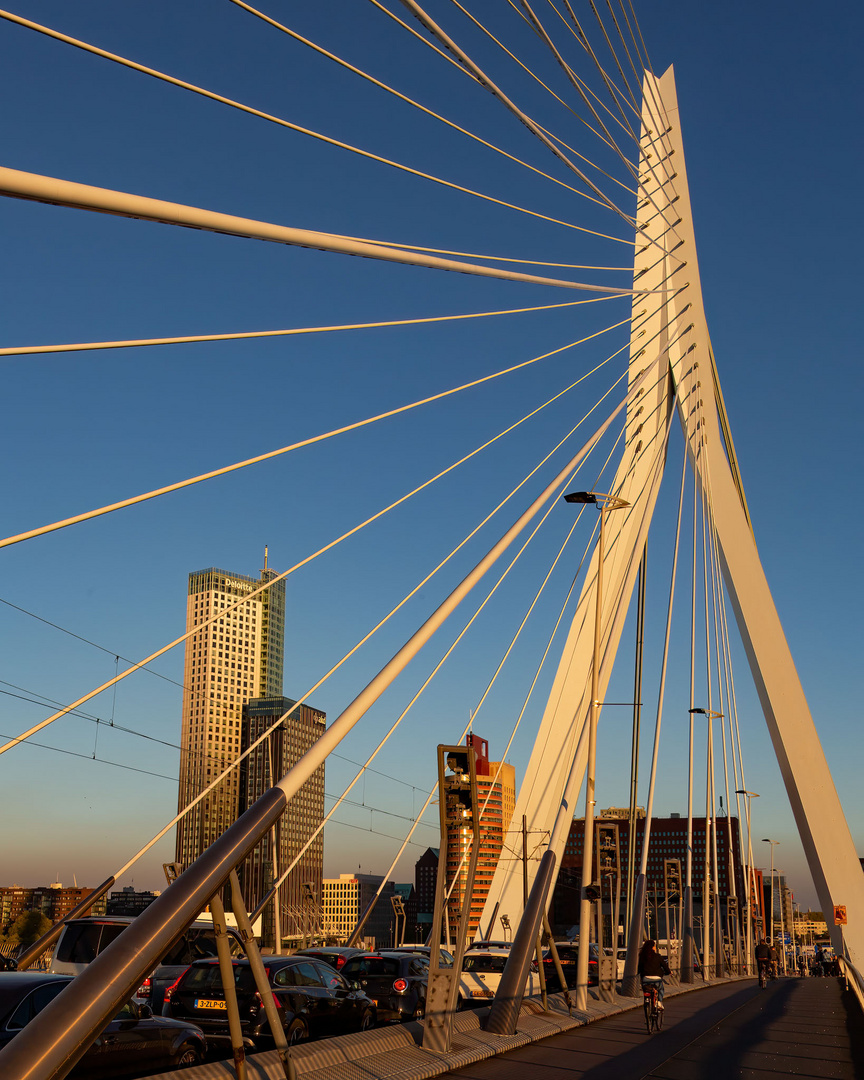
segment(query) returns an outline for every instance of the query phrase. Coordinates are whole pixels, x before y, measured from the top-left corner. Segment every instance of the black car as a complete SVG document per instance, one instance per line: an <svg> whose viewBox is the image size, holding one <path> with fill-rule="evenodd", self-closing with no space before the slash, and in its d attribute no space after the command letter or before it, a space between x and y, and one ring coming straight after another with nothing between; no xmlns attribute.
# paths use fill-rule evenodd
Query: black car
<svg viewBox="0 0 864 1080"><path fill-rule="evenodd" d="M206 1052L206 1040L200 1028L187 1023L153 1016L150 1009L131 1000L105 1027L69 1075L77 1080L118 1079L149 1075L200 1063ZM4 1046L59 993L75 979L70 976L28 971L0 973L0 1047Z"/></svg>
<svg viewBox="0 0 864 1080"><path fill-rule="evenodd" d="M297 956L308 956L323 961L338 971L341 970L346 961L352 957L360 954L367 950L355 947L325 946L319 946L300 950L293 954Z"/></svg>
<svg viewBox="0 0 864 1080"><path fill-rule="evenodd" d="M567 941L555 943L568 989L577 986L577 971L579 944ZM547 987L551 992L562 990L551 950L547 949L543 951L543 968ZM596 943L590 943L589 948L588 975L588 986L597 986L599 981L598 951ZM531 966L536 970L536 960Z"/></svg>
<svg viewBox="0 0 864 1080"><path fill-rule="evenodd" d="M421 955L388 951L373 953L363 953L346 961L341 972L345 978L359 985L374 1003L379 1021L403 1022L412 1019L422 1019L425 1015L429 963L427 958Z"/></svg>
<svg viewBox="0 0 864 1080"><path fill-rule="evenodd" d="M262 960L288 1042L295 1043L306 1039L366 1030L374 1026L376 1019L375 1006L364 993L323 962L300 956L263 956ZM196 1023L205 1031L209 1042L230 1042L227 1008L218 961L202 960L194 962L165 993L162 1014ZM232 961L242 1034L253 1045L272 1045L272 1038L263 1003L247 960Z"/></svg>

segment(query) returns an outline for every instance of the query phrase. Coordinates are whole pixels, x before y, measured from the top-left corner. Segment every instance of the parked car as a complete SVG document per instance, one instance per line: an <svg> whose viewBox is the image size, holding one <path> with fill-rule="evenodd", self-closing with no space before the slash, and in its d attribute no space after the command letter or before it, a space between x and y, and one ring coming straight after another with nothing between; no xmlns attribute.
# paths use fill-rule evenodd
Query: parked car
<svg viewBox="0 0 864 1080"><path fill-rule="evenodd" d="M206 1052L206 1038L199 1027L177 1020L154 1017L149 1007L129 1001L103 1030L69 1074L71 1078L118 1080L176 1069L196 1064L203 1060ZM27 971L0 973L0 1049L4 1046L73 980L73 976Z"/></svg>
<svg viewBox="0 0 864 1080"><path fill-rule="evenodd" d="M342 973L346 979L356 982L375 1004L379 1021L402 1022L412 1019L422 1019L425 1015L429 961L424 956L387 950L375 953L364 953L349 959L342 968Z"/></svg>
<svg viewBox="0 0 864 1080"><path fill-rule="evenodd" d="M577 985L577 968L579 948L578 942L565 941L555 942L556 947L568 989ZM562 990L550 948L543 952L543 966L547 988L553 992ZM589 948L588 975L588 986L596 986L599 981L598 948L596 943L590 943Z"/></svg>
<svg viewBox="0 0 864 1080"><path fill-rule="evenodd" d="M288 1042L295 1043L307 1039L365 1030L376 1024L376 1006L359 987L350 985L343 976L328 965L309 957L294 956L263 956L262 960ZM165 992L162 1015L193 1022L202 1028L210 1042L230 1043L226 1002L218 960L195 961ZM243 1038L256 1047L272 1045L272 1036L263 1003L247 960L233 960L232 965Z"/></svg>
<svg viewBox="0 0 864 1080"><path fill-rule="evenodd" d="M361 954L367 950L355 947L323 946L318 946L296 951L295 955L309 956L326 963L337 970L341 970L346 961L353 956Z"/></svg>
<svg viewBox="0 0 864 1080"><path fill-rule="evenodd" d="M103 916L72 919L64 926L56 944L48 970L53 973L72 975L79 974L135 920L130 916ZM196 922L189 927L137 990L135 998L139 1004L148 1004L157 1015L161 1012L165 990L197 959L216 956L215 933L211 922ZM228 928L229 942L232 955L244 955L241 939L233 928Z"/></svg>
<svg viewBox="0 0 864 1080"><path fill-rule="evenodd" d="M472 998L480 1001L493 998L498 988L505 966L510 955L510 948L489 947L484 949L473 948L465 954L462 967L462 980ZM527 997L540 992L539 978L535 971L530 971L524 992Z"/></svg>

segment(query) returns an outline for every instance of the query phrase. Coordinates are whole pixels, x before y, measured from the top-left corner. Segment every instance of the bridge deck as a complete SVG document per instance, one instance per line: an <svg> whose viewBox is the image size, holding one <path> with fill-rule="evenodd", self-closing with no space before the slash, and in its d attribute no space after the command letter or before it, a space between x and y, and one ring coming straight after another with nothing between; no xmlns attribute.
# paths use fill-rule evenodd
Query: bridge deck
<svg viewBox="0 0 864 1080"><path fill-rule="evenodd" d="M762 990L752 982L722 985L691 994L667 998L664 1030L648 1037L640 1009L626 1012L446 1074L466 1080L525 1080L536 1076L546 1080L699 1080L774 1080L786 1076L843 1080L864 1077L864 1018L854 997L837 979L781 979Z"/></svg>

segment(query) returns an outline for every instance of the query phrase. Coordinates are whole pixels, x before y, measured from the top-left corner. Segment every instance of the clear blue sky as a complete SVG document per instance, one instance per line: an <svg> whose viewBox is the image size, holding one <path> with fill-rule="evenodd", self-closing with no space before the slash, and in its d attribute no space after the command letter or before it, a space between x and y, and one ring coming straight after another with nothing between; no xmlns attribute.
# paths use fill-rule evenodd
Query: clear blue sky
<svg viewBox="0 0 864 1080"><path fill-rule="evenodd" d="M803 2L690 6L662 2L636 5L655 70L675 65L706 310L760 552L854 837L862 843L860 702L860 340L861 8L846 1L821 10ZM4 378L4 536L299 440L520 362L627 317L627 300L556 312L416 328L0 360ZM510 377L360 433L3 552L1 734L12 736L48 714L26 698L68 702L113 675L116 655L136 661L183 632L187 572L212 565L255 575L268 543L271 564L283 570L522 416L626 341L621 331ZM0 21L3 165L294 226L459 251L569 263L627 267L627 248L411 178ZM444 274L2 199L3 346L214 333L429 316L553 303L576 298L560 290ZM621 221L395 101L227 2L18 0L17 14L363 148L548 215L625 236ZM155 665L162 678L138 674L85 708L150 739L67 717L34 739L56 749L24 746L0 757L5 836L2 883L100 882L174 813L182 651ZM610 385L604 374L432 489L289 579L285 693L298 697L449 551ZM570 522L554 513L529 555L380 759L383 773L355 789L358 803L326 835L325 871L386 870L395 842L432 781L435 743L457 737ZM571 177L500 104L366 3L270 5L301 33L559 179ZM781 840L775 859L805 903L816 899L740 649L735 664L757 835ZM562 108L442 1L428 9L544 125L622 179L622 166ZM312 699L333 718L504 528L496 524ZM476 726L495 752L504 745L578 556L575 551L550 588ZM355 762L398 713L453 636L446 630L343 747ZM669 482L659 503L646 702L656 685L675 481ZM501 9L492 28L569 103L575 99L561 72L512 9ZM628 763L613 750L629 738L628 721L607 711L600 737L600 805L626 802ZM685 810L680 758L684 703L679 692L669 705L659 813ZM163 844L133 872L136 886L159 887L174 844ZM328 764L326 791L340 793L351 766L339 759ZM628 285L626 272L560 271L560 275ZM525 726L538 722L551 669L530 705ZM630 685L630 630L620 651L621 687ZM9 606L13 604L103 647L103 652ZM511 754L519 774L531 744L526 731ZM575 38L555 32L585 75ZM407 879L419 846L399 869Z"/></svg>

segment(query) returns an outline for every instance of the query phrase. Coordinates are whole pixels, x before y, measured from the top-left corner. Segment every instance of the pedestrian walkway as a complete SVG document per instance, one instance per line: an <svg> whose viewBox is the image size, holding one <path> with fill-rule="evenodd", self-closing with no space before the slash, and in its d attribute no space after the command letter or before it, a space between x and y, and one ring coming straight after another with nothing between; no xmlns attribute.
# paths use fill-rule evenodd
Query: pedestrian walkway
<svg viewBox="0 0 864 1080"><path fill-rule="evenodd" d="M838 979L779 979L763 991L753 982L727 984L667 999L663 1031L648 1036L641 1010L627 1012L447 1074L465 1080L628 1080L777 1080L784 1077L854 1080L864 1078L864 1019L857 1001Z"/></svg>
<svg viewBox="0 0 864 1080"><path fill-rule="evenodd" d="M291 1051L300 1080L421 1080L441 1075L470 1080L781 1080L788 1076L810 1080L864 1080L864 1018L856 998L836 979L778 979L762 991L754 979L727 979L667 989L663 1031L648 1035L640 1000L617 997L614 1002L591 1001L587 1014L569 1016L559 995L553 995L544 1013L537 998L525 1002L514 1036L500 1038L482 1030L487 1009L456 1014L452 1048L446 1055L422 1050L422 1024L412 1023L302 1045ZM235 1076L230 1061L216 1061L164 1076L164 1080L229 1080ZM247 1061L250 1080L283 1080L284 1074L277 1055L272 1052L253 1055Z"/></svg>

